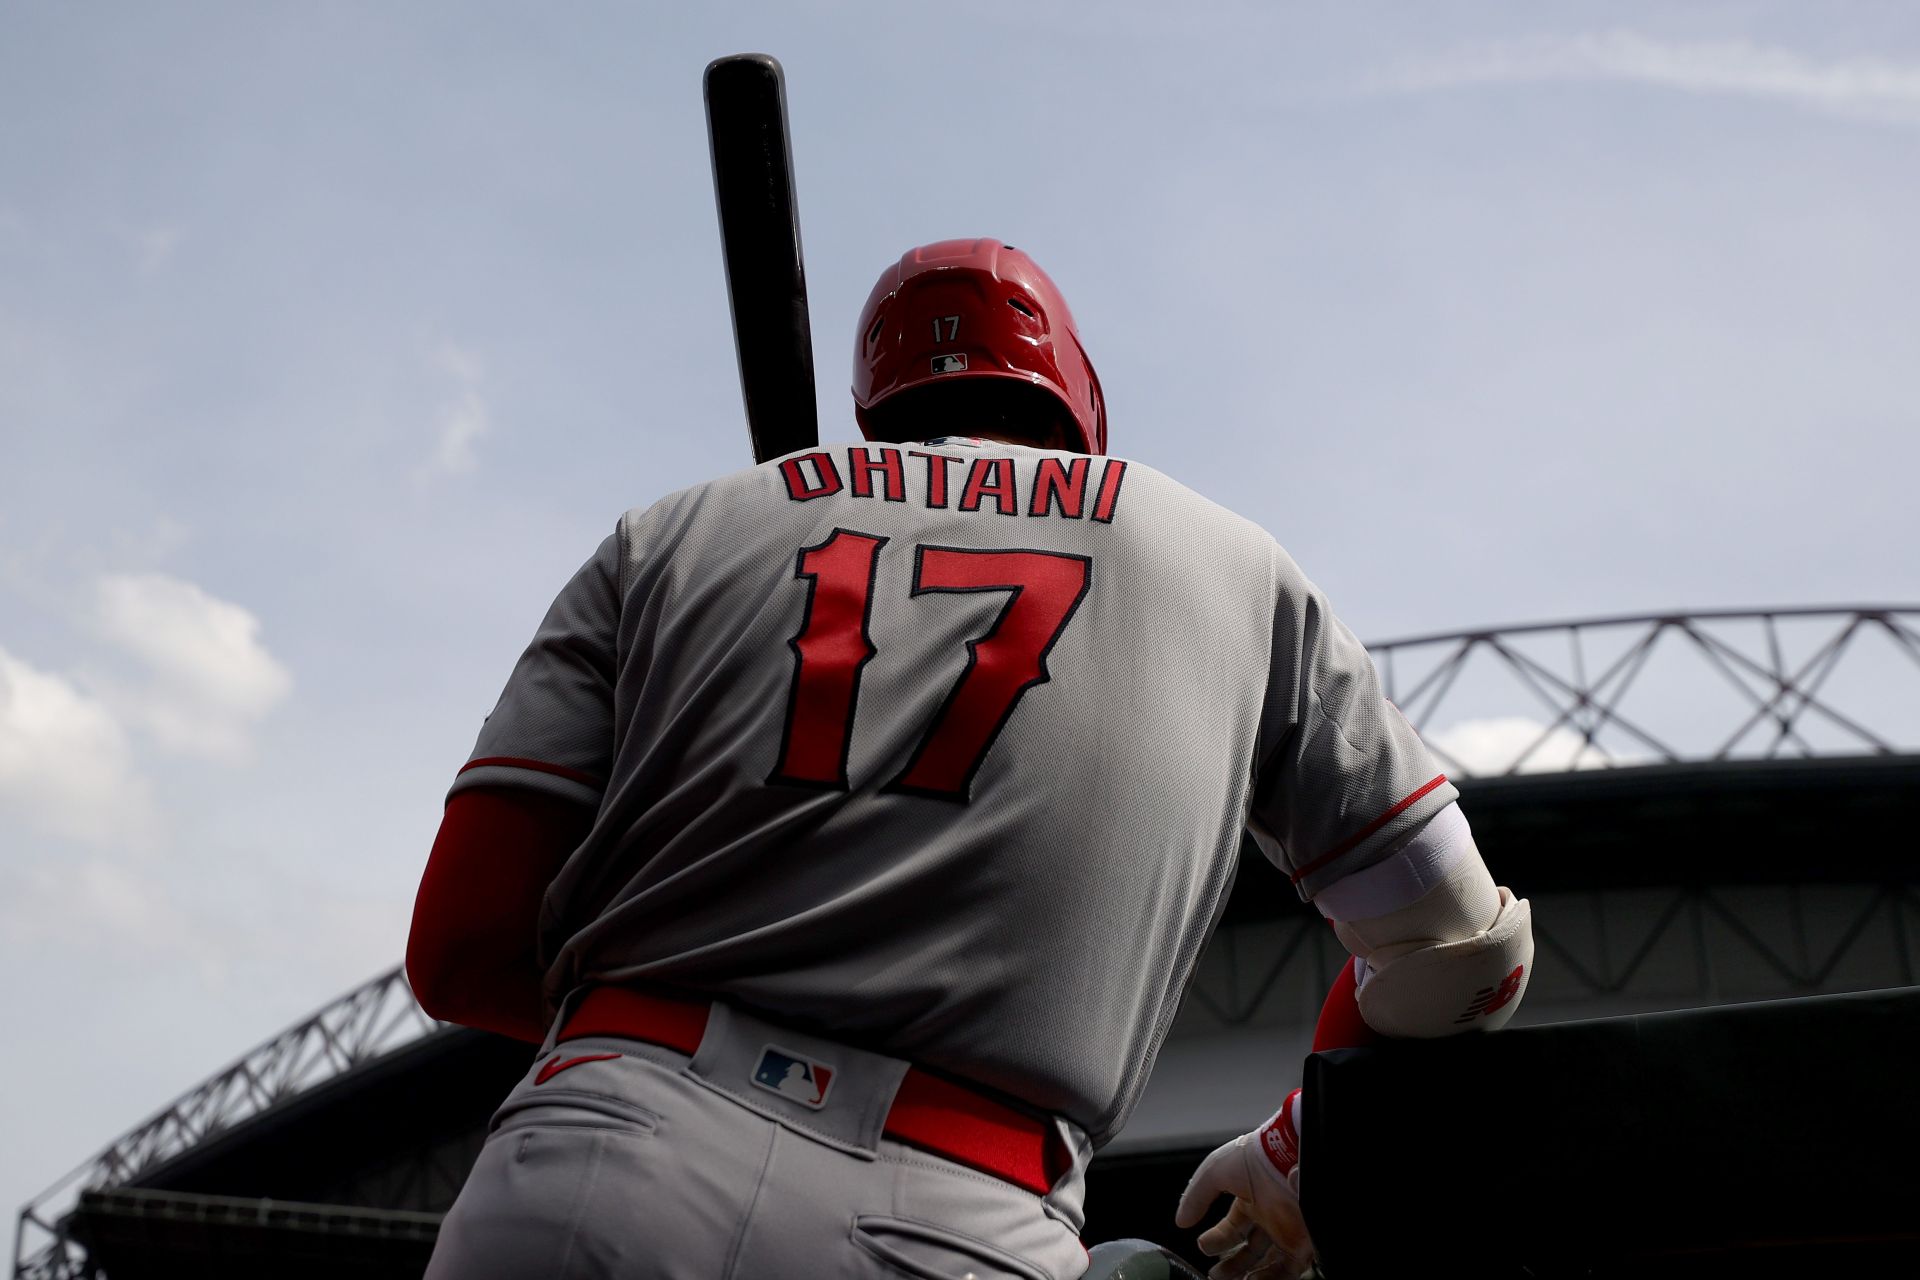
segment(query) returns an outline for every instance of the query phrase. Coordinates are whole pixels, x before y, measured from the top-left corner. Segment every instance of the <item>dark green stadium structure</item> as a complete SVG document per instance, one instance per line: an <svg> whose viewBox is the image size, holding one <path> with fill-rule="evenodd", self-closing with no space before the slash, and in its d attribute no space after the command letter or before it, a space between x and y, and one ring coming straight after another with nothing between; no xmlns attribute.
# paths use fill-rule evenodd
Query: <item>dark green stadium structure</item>
<svg viewBox="0 0 1920 1280"><path fill-rule="evenodd" d="M1611 617L1430 636L1370 646L1389 693L1444 760L1496 877L1532 899L1539 956L1508 1060L1523 1061L1542 1044L1622 1045L1699 1035L1709 1050L1792 1035L1793 1020L1891 1039L1882 1060L1910 1063L1920 1005L1914 970L1920 875L1911 820L1920 796L1920 606L1858 606ZM419 1275L438 1221L476 1156L490 1108L530 1062L528 1046L433 1022L415 1005L398 969L355 989L216 1074L97 1155L22 1209L15 1241L15 1280L88 1276ZM1198 1257L1169 1219L1180 1186L1206 1149L1259 1121L1302 1075L1314 1012L1344 954L1316 914L1249 848L1222 924L1202 961L1134 1123L1094 1162L1087 1241L1146 1236ZM1855 1225L1854 1238L1755 1253L1703 1223L1701 1252L1668 1235L1661 1259L1582 1240L1534 1242L1529 1274L1713 1274L1721 1261L1747 1275L1829 1261L1920 1272L1920 1235L1895 1222ZM1395 1078L1395 1062L1314 1059L1332 1102L1317 1121L1326 1133L1352 1132L1363 1110L1346 1101ZM1594 1104L1520 1079L1512 1092L1531 1135L1588 1132L1569 1108ZM1843 1074L1836 1063L1833 1081L1859 1101L1894 1078L1888 1071ZM1833 1134L1826 1156L1873 1159L1875 1134ZM1421 1045L1438 1074L1484 1049ZM1475 1234L1494 1233L1499 1208L1461 1203ZM1701 1168L1754 1140L1699 1140ZM1802 1062L1798 1097L1816 1096L1823 1082ZM1335 1280L1341 1252L1331 1235L1322 1242ZM1684 1166L1688 1148L1667 1146L1662 1159ZM1791 1187L1782 1186L1782 1220L1791 1220ZM1457 1240L1444 1257L1462 1274Z"/></svg>

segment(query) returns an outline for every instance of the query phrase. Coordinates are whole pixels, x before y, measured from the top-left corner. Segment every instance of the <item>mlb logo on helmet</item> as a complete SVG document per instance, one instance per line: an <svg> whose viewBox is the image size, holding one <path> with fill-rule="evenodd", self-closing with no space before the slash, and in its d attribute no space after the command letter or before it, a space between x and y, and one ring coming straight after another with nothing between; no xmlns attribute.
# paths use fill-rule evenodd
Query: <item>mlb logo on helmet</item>
<svg viewBox="0 0 1920 1280"><path fill-rule="evenodd" d="M968 367L968 357L963 353L934 355L931 359L931 370L933 374L942 374L966 371Z"/></svg>
<svg viewBox="0 0 1920 1280"><path fill-rule="evenodd" d="M752 1078L753 1084L814 1109L824 1106L835 1069L828 1064L809 1060L769 1044L763 1050Z"/></svg>

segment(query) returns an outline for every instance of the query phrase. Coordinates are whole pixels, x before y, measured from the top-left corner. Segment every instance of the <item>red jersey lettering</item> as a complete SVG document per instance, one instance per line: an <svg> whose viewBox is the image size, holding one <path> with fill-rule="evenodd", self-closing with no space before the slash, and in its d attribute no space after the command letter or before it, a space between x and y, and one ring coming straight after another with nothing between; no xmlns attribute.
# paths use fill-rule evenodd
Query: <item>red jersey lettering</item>
<svg viewBox="0 0 1920 1280"><path fill-rule="evenodd" d="M1012 460L1007 458L983 458L974 460L959 506L961 511L978 511L986 497L992 497L1000 514L1012 516L1019 514Z"/></svg>
<svg viewBox="0 0 1920 1280"><path fill-rule="evenodd" d="M1090 463L1088 458L1080 457L1069 460L1064 467L1058 458L1041 458L1037 465L1033 482L1033 494L1029 515L1036 517L1047 516L1054 507L1066 518L1078 519L1083 517L1083 500Z"/></svg>
<svg viewBox="0 0 1920 1280"><path fill-rule="evenodd" d="M839 492L843 485L836 466L830 455L822 451L784 460L780 465L789 496L793 501L807 501ZM802 465L810 463L817 479L810 483L802 469Z"/></svg>
<svg viewBox="0 0 1920 1280"><path fill-rule="evenodd" d="M878 449L879 459L874 459L872 450L855 448L849 450L848 458L852 494L857 497L870 498L874 496L874 477L877 472L883 479L885 501L905 502L905 492L903 462L899 450L888 448Z"/></svg>

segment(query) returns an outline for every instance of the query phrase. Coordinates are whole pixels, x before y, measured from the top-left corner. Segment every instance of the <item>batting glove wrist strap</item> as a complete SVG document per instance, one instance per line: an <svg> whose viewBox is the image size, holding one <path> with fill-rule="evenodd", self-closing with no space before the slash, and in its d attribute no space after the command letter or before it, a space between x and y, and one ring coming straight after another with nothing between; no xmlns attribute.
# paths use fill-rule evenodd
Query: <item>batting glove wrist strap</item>
<svg viewBox="0 0 1920 1280"><path fill-rule="evenodd" d="M1176 1225L1186 1228L1198 1225L1218 1196L1231 1196L1233 1202L1225 1216L1200 1234L1196 1242L1203 1253L1221 1260L1209 1274L1217 1280L1289 1280L1302 1274L1314 1255L1297 1197L1299 1090L1294 1091L1275 1115L1259 1128L1223 1144L1202 1161L1181 1197L1175 1216Z"/></svg>
<svg viewBox="0 0 1920 1280"><path fill-rule="evenodd" d="M1269 1167L1278 1177L1291 1183L1299 1163L1299 1110L1303 1091L1297 1088L1290 1093L1276 1112L1257 1132L1259 1143Z"/></svg>

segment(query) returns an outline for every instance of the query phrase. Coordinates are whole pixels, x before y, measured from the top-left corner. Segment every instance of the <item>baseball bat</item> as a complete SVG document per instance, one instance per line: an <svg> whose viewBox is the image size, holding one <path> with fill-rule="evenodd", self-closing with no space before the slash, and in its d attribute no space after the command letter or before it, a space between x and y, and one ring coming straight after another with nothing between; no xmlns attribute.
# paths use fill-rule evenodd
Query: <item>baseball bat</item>
<svg viewBox="0 0 1920 1280"><path fill-rule="evenodd" d="M716 203L744 404L756 463L818 443L818 429L810 327L782 69L770 54L742 54L716 59L705 68L704 85Z"/></svg>

